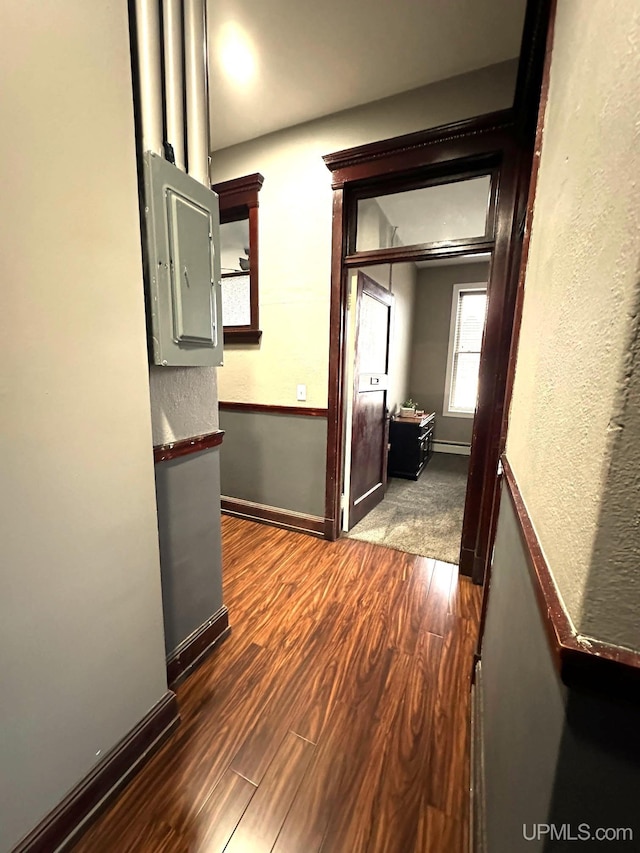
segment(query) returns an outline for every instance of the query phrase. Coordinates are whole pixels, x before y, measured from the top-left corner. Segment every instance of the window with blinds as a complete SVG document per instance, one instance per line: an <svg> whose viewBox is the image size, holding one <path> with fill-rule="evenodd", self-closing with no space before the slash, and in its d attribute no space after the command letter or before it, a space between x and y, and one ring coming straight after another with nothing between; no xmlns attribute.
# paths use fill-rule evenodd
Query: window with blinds
<svg viewBox="0 0 640 853"><path fill-rule="evenodd" d="M470 417L474 415L477 401L480 355L486 312L486 285L455 285L453 294L447 371L444 415Z"/></svg>

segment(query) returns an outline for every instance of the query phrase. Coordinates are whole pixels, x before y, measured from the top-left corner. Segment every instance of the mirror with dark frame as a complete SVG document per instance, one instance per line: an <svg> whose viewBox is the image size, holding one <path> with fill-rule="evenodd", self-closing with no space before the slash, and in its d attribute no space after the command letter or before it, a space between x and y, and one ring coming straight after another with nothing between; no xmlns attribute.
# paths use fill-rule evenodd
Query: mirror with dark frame
<svg viewBox="0 0 640 853"><path fill-rule="evenodd" d="M220 248L222 275L222 307L224 322L224 343L259 343L262 333L259 328L258 253L258 195L264 180L262 174L256 173L231 180L213 184L212 189L219 195L220 217Z"/></svg>

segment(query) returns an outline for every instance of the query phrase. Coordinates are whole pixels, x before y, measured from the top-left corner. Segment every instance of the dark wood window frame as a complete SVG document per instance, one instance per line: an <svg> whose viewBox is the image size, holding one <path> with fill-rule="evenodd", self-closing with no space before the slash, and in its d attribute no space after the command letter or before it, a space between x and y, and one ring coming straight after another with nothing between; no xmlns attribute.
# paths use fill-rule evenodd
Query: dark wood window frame
<svg viewBox="0 0 640 853"><path fill-rule="evenodd" d="M224 343L245 343L256 344L260 342L262 332L259 327L259 258L258 213L259 204L258 195L265 179L259 172L243 177L213 184L211 189L219 195L220 215L220 223L222 224L249 219L249 245L250 317L250 324L245 326L224 326Z"/></svg>

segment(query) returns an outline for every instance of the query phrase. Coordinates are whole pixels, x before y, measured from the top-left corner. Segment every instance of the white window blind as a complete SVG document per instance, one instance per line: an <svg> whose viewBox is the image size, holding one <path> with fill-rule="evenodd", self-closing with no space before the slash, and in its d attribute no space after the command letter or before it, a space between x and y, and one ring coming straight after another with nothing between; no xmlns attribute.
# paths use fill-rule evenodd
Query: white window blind
<svg viewBox="0 0 640 853"><path fill-rule="evenodd" d="M456 288L457 296L452 307L453 311L449 358L447 408L446 414L474 414L477 401L480 355L486 311L486 289L480 289L476 286L472 289Z"/></svg>

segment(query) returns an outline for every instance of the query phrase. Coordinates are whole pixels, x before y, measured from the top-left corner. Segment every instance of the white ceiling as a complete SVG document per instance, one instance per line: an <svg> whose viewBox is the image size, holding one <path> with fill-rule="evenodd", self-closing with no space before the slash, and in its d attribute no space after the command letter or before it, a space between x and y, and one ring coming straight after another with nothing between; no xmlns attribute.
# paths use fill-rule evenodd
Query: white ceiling
<svg viewBox="0 0 640 853"><path fill-rule="evenodd" d="M287 127L518 56L526 0L262 0L216 0L208 3L211 141L214 150Z"/></svg>

